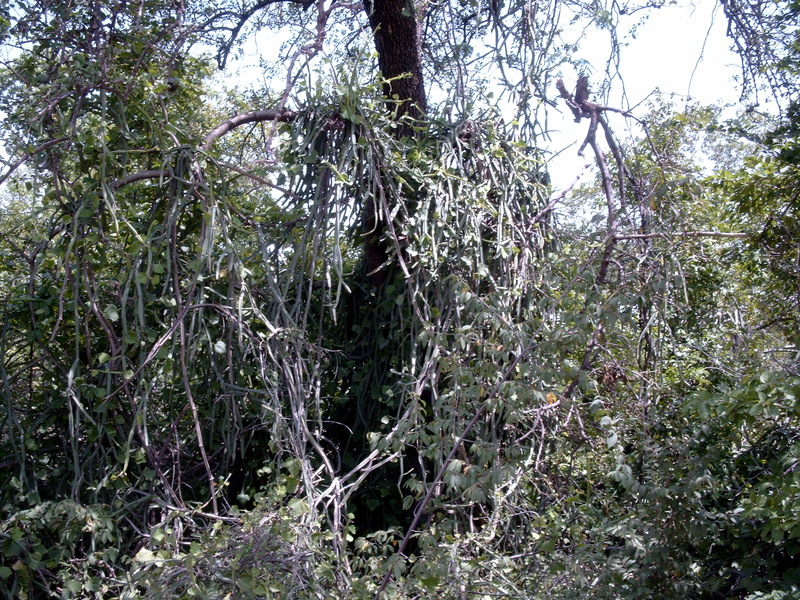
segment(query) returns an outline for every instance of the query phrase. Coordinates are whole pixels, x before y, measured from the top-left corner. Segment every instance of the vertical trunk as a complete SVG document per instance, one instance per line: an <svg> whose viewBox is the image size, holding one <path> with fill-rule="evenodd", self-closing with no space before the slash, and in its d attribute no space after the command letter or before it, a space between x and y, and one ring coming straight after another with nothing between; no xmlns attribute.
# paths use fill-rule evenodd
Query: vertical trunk
<svg viewBox="0 0 800 600"><path fill-rule="evenodd" d="M367 0L364 4L374 36L376 49L379 54L379 66L385 79L393 80L385 85L384 92L388 100L396 99L400 101L397 112L398 118L407 115L418 119L426 109L426 100L422 72L419 42L419 33L412 0ZM407 131L401 131L401 136L411 133L409 127Z"/></svg>
<svg viewBox="0 0 800 600"><path fill-rule="evenodd" d="M384 78L390 80L384 86L384 93L390 108L401 122L397 130L398 137L412 137L418 134L412 124L403 117L409 117L413 120L420 119L426 109L426 99L422 73L418 27L414 12L413 0L366 0L364 4L373 33L376 49L379 54L379 66ZM386 268L380 269L388 257L386 243L381 239L386 227L378 215L378 208L374 202L366 207L364 217L365 251L365 265L370 283L380 289L387 279Z"/></svg>

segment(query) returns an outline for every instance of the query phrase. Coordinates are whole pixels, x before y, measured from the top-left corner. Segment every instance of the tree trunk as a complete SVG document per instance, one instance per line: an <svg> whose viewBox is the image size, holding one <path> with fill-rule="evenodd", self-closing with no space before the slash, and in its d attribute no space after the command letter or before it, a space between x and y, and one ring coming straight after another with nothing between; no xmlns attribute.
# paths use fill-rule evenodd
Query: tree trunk
<svg viewBox="0 0 800 600"><path fill-rule="evenodd" d="M419 133L411 121L421 119L426 109L426 99L422 71L418 28L412 0L365 0L364 5L374 36L375 47L379 55L379 66L384 78L388 80L384 85L384 91L389 107L394 113L399 122L397 132L398 137L413 137ZM386 243L381 239L386 227L379 217L379 209L374 202L365 207L364 222L365 248L365 265L370 283L378 288L382 287L388 275L385 267L381 268L388 258Z"/></svg>
<svg viewBox="0 0 800 600"><path fill-rule="evenodd" d="M384 86L384 93L389 101L400 100L397 110L398 119L407 115L413 118L420 118L426 109L426 99L423 81L418 28L412 0L368 0L364 3L370 25L373 30L376 49L379 54L379 66L385 79L393 80ZM401 128L400 135L413 134L413 130L408 126Z"/></svg>

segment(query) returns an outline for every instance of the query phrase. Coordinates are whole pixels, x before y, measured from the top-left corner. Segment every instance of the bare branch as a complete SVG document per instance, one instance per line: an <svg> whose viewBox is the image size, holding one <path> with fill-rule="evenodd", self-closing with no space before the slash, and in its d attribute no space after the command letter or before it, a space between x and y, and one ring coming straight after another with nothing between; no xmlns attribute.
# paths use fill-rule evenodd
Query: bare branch
<svg viewBox="0 0 800 600"><path fill-rule="evenodd" d="M216 164L220 167L233 171L243 176L253 180L263 185L276 190L289 197L297 198L298 196L288 189L276 185L267 179L254 174L241 167L226 162L216 161Z"/></svg>
<svg viewBox="0 0 800 600"><path fill-rule="evenodd" d="M237 115L221 124L207 135L201 148L202 150L207 151L216 140L237 127L245 124L269 121L286 122L290 122L296 118L297 114L295 111L267 109L269 110L254 111Z"/></svg>

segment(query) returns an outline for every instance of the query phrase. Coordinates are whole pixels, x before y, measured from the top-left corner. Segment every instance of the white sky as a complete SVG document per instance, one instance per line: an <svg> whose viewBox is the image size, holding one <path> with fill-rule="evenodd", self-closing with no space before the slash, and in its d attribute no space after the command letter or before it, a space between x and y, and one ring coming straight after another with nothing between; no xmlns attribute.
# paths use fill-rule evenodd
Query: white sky
<svg viewBox="0 0 800 600"><path fill-rule="evenodd" d="M702 104L731 104L739 98L739 89L734 79L739 73L738 56L729 49L730 44L726 36L726 19L717 0L696 0L693 7L684 2L679 6L667 6L654 12L650 20L638 28L635 39L627 39L621 53L620 71L624 86L619 79L615 80L606 105L627 109L642 105L632 113L637 116L644 116L648 109L645 100L652 94L660 94L663 99L672 99L678 107L690 101ZM592 160L590 150L585 151L585 158L577 157L577 149L585 136L588 124L585 120L576 125L570 112L565 110L559 115L551 115L549 123L552 137L551 150L557 151L574 142L574 147L565 150L548 164L556 191L572 183L584 164ZM589 76L592 81L603 80L606 58L609 53L609 41L599 32L582 42L579 54L593 64L596 70ZM612 127L621 138L625 132L625 121L620 115L608 114ZM623 25L628 28L637 21L635 16Z"/></svg>

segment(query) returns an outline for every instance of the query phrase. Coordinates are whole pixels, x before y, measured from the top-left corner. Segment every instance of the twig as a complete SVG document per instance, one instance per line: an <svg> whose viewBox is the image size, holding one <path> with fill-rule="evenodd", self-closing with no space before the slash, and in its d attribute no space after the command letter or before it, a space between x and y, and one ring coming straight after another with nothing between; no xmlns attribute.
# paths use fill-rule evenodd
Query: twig
<svg viewBox="0 0 800 600"><path fill-rule="evenodd" d="M580 180L585 170L588 166L587 162L571 183L565 188L542 209L533 217L532 221L536 222L542 220L548 213L552 211L555 206L564 199L567 195L577 184Z"/></svg>
<svg viewBox="0 0 800 600"><path fill-rule="evenodd" d="M229 39L223 43L217 55L217 62L220 69L224 68L226 64L232 48L236 42L242 29L249 19L257 12L283 0L261 0L247 10L235 15L238 19L238 23L231 28L231 34ZM307 9L313 4L313 0L289 0L293 3L299 4L303 9ZM218 13L206 22L212 22L221 16L230 14L228 10L222 13Z"/></svg>

